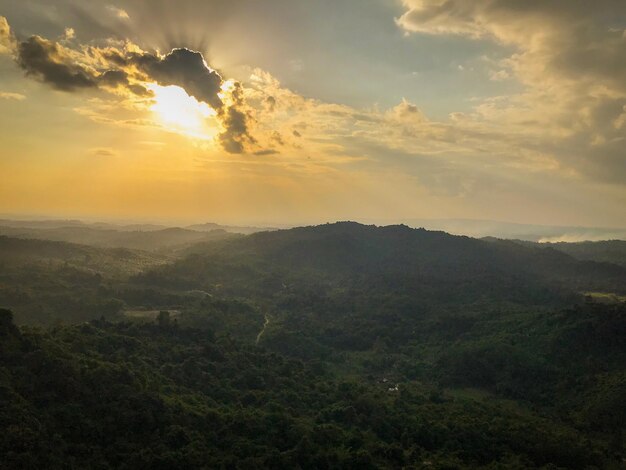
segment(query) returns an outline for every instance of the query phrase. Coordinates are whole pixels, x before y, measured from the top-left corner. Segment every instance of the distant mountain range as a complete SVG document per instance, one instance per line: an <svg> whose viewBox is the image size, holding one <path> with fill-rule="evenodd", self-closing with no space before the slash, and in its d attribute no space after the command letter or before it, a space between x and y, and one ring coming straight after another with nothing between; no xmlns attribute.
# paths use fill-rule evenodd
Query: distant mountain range
<svg viewBox="0 0 626 470"><path fill-rule="evenodd" d="M17 238L38 239L76 243L100 247L116 248L120 247L150 251L180 248L194 243L211 241L232 236L247 234L269 229L250 227L224 226L213 223L199 224L184 228L149 224L117 225L105 223L86 223L76 220L35 220L27 221L0 219L0 235Z"/></svg>
<svg viewBox="0 0 626 470"><path fill-rule="evenodd" d="M277 230L276 228L270 227L239 226L234 226L222 225L214 223L205 223L201 224L197 224L191 225L186 227L186 229L191 230L204 232L218 230L223 230L227 232L233 233L248 234L254 233L262 231L268 231Z"/></svg>
<svg viewBox="0 0 626 470"><path fill-rule="evenodd" d="M75 219L41 219L25 220L0 218L0 227L10 227L40 229L45 229L69 227L87 227L97 229L124 231L155 231L170 228L185 228L189 230L200 231L225 230L229 232L246 234L260 231L275 230L275 228L267 227L224 225L209 222L209 223L196 224L182 227L160 224L119 224L103 222L93 222L91 223Z"/></svg>
<svg viewBox="0 0 626 470"><path fill-rule="evenodd" d="M546 243L621 240L626 240L626 228L589 227L571 226L556 226L513 223L489 220L467 219L454 219L409 219L395 222L387 221L362 221L366 223L374 223L378 225L392 225L400 221L410 227L444 231L451 234L469 236L475 238L492 237ZM276 227L239 225L226 225L210 222L178 227L160 224L118 224L102 222L91 223L73 219L18 220L5 218L0 220L0 234L12 236L6 229L12 228L45 230L73 227L122 232L151 232L174 228L197 232L209 232L221 229L226 232L245 235L262 231L278 230ZM79 240L65 240L79 242Z"/></svg>

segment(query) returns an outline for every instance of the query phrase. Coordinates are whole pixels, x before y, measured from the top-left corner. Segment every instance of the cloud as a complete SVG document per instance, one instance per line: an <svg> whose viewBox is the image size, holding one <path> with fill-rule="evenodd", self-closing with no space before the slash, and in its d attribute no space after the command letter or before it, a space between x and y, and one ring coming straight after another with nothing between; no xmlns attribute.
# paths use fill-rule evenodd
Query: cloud
<svg viewBox="0 0 626 470"><path fill-rule="evenodd" d="M427 119L424 115L416 105L409 102L403 98L401 103L391 109L391 114L395 117L403 120L407 119L417 121L426 121Z"/></svg>
<svg viewBox="0 0 626 470"><path fill-rule="evenodd" d="M249 127L250 115L243 109L244 105L241 86L238 82L233 82L231 91L232 103L222 114L222 123L225 129L219 136L220 142L225 150L230 153L241 153L246 149L246 145L257 143L256 139L252 137L249 131Z"/></svg>
<svg viewBox="0 0 626 470"><path fill-rule="evenodd" d="M10 54L13 52L15 45L15 40L12 33L10 26L6 18L0 15L0 54Z"/></svg>
<svg viewBox="0 0 626 470"><path fill-rule="evenodd" d="M614 21L623 21L626 15L626 3L620 0L599 0L592 2L563 0L541 1L477 0L470 2L462 0L403 0L407 10L396 22L407 31L434 35L451 34L491 39L498 43L517 47L519 51L510 57L510 64L523 80L536 80L549 75L578 82L594 78L626 91L626 45L622 31L611 27Z"/></svg>
<svg viewBox="0 0 626 470"><path fill-rule="evenodd" d="M489 79L493 81L501 81L506 80L510 78L510 73L505 70L501 70L497 71L490 71L489 74Z"/></svg>
<svg viewBox="0 0 626 470"><path fill-rule="evenodd" d="M22 94L18 93L6 92L0 92L0 99L4 99L21 101L26 99L26 96Z"/></svg>
<svg viewBox="0 0 626 470"><path fill-rule="evenodd" d="M93 155L93 156L102 157L112 157L117 156L117 152L114 149L102 147L98 147L100 148L95 148L89 149L89 153Z"/></svg>
<svg viewBox="0 0 626 470"><path fill-rule="evenodd" d="M249 146L257 144L257 140L252 136L249 129L250 119L250 114L246 109L241 84L234 81L225 81L218 72L208 65L201 53L183 48L174 49L168 54L162 57L148 53L132 53L126 61L137 68L146 75L146 80L153 80L162 86L176 85L182 88L191 96L202 102L209 104L218 113L218 117L224 129L219 135L219 141L226 152L236 154L245 152ZM223 99L227 94L229 98L229 103L225 103Z"/></svg>
<svg viewBox="0 0 626 470"><path fill-rule="evenodd" d="M433 35L458 35L476 39L487 39L515 50L507 58L498 62L502 70L488 72L490 80L516 78L525 88L523 92L494 101L489 99L476 107L476 113L469 117L496 132L509 132L510 136L518 136L521 146L541 148L558 160L563 168L571 168L580 178L589 178L617 184L626 182L626 163L621 148L626 138L626 130L617 125L626 101L626 40L622 29L613 26L626 18L626 2L619 0L599 0L592 2L561 0L548 1L477 0L469 2L462 0L403 0L407 11L396 21L405 31Z"/></svg>
<svg viewBox="0 0 626 470"><path fill-rule="evenodd" d="M108 5L106 8L116 17L124 20L128 20L131 18L130 17L126 10L117 7L113 5Z"/></svg>
<svg viewBox="0 0 626 470"><path fill-rule="evenodd" d="M69 27L66 27L64 31L63 39L67 41L75 38L76 36L75 31L73 28Z"/></svg>
<svg viewBox="0 0 626 470"><path fill-rule="evenodd" d="M279 153L277 150L273 149L264 149L266 150L261 150L254 152L254 155L261 156L265 156L278 154Z"/></svg>
<svg viewBox="0 0 626 470"><path fill-rule="evenodd" d="M133 65L146 75L146 80L153 80L162 86L176 85L182 88L191 96L210 105L216 111L224 129L219 135L218 140L226 152L236 154L246 152L250 146L257 144L257 140L250 133L250 113L246 106L241 84L231 80L225 81L218 72L209 66L201 53L184 48L178 48L163 56L146 53L132 53L126 62ZM229 102L225 103L223 99L228 94Z"/></svg>
<svg viewBox="0 0 626 470"><path fill-rule="evenodd" d="M227 110L223 121L226 127L226 131L219 135L220 141L225 150L230 153L242 153L244 149L245 138L247 130L245 114L233 107L232 107Z"/></svg>
<svg viewBox="0 0 626 470"><path fill-rule="evenodd" d="M222 109L223 104L219 95L223 81L219 73L208 66L201 53L183 48L173 49L173 50L163 57L147 53L130 55L129 62L136 66L150 78L163 86L176 85L186 90L188 94L200 101L207 103L216 110Z"/></svg>
<svg viewBox="0 0 626 470"><path fill-rule="evenodd" d="M73 63L71 59L57 43L45 39L38 36L32 36L28 40L18 43L16 59L19 66L30 76L34 77L58 90L69 91L80 89L97 87L97 79L91 71L80 65Z"/></svg>
<svg viewBox="0 0 626 470"><path fill-rule="evenodd" d="M129 84L128 74L121 70L107 70L100 75L99 80L100 83L106 86L114 87L121 86L128 86Z"/></svg>

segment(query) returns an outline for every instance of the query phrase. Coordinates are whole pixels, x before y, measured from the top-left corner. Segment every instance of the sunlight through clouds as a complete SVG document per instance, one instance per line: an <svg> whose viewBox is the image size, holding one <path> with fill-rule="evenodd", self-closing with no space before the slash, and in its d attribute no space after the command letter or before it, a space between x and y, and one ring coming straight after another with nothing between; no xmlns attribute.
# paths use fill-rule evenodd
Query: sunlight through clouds
<svg viewBox="0 0 626 470"><path fill-rule="evenodd" d="M217 135L216 122L210 118L217 116L217 112L206 103L200 102L186 93L184 89L174 85L165 87L155 84L147 84L146 86L154 95L153 103L150 108L157 116L166 129L200 139L212 139ZM213 123L213 128L208 124Z"/></svg>

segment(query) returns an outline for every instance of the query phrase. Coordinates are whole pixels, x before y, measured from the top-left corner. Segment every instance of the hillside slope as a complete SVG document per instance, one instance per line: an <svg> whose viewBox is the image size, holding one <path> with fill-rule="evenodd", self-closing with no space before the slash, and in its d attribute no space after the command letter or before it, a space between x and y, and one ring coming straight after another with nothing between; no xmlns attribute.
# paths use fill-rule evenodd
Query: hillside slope
<svg viewBox="0 0 626 470"><path fill-rule="evenodd" d="M180 228L170 228L147 230L120 230L108 228L96 228L89 226L68 226L48 228L31 228L0 226L0 235L16 238L47 240L81 244L105 248L123 248L154 251L176 248L203 241L213 241L227 238L235 235L227 233L223 230L218 230L202 232Z"/></svg>
<svg viewBox="0 0 626 470"><path fill-rule="evenodd" d="M403 226L374 227L351 223L338 223L319 226L258 233L237 239L202 245L202 250L192 249L193 255L140 277L143 282L213 289L216 285L233 294L272 294L292 285L309 286L316 281L320 287L332 282L337 287L375 291L391 291L416 297L470 301L484 296L523 302L544 301L550 297L588 290L623 291L626 287L626 268L604 263L582 262L555 250L545 250L504 241L495 243Z"/></svg>
<svg viewBox="0 0 626 470"><path fill-rule="evenodd" d="M118 248L102 248L56 241L11 238L0 236L0 306L13 309L18 323L48 324L59 321L70 322L97 318L101 315L114 316L122 309L123 303L113 288L131 276L155 266L170 262L172 258L151 252Z"/></svg>

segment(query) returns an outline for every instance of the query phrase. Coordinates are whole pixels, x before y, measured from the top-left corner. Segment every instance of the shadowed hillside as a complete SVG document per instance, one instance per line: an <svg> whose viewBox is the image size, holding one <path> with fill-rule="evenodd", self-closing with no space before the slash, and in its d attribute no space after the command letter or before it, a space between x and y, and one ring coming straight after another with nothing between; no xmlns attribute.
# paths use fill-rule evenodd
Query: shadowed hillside
<svg viewBox="0 0 626 470"><path fill-rule="evenodd" d="M540 299L589 290L623 291L626 287L626 269L606 263L581 262L556 250L545 250L504 241L494 243L403 226L374 227L347 222L320 226L258 233L242 238L216 243L199 245L188 250L193 255L141 277L148 282L161 282L210 289L219 284L221 288L234 292L249 292L257 288L274 294L290 284L301 285L329 282L337 283L343 288L356 288L370 291L387 290L414 296L436 297L440 299L475 299L486 296L530 302L536 297Z"/></svg>

